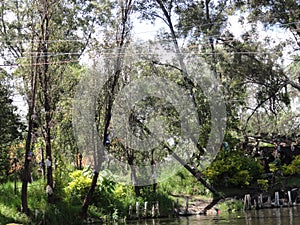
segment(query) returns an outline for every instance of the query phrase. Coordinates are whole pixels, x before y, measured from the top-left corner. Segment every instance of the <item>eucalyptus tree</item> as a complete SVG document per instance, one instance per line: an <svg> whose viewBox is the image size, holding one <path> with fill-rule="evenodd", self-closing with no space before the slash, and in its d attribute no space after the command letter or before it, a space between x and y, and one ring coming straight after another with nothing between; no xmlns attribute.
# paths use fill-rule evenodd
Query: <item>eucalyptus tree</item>
<svg viewBox="0 0 300 225"><path fill-rule="evenodd" d="M200 116L202 112L207 111L209 112L202 114L210 117L208 102L207 100L202 101L204 96L200 89L201 84L196 84L194 80L189 77L188 71L192 71L192 68L188 68L185 61L186 61L183 51L180 47L181 30L177 29L181 26L179 22L183 14L187 14L188 10L181 14L186 8L194 9L188 12L190 13L201 17L201 13L198 15L199 12L203 12L203 8L197 8L199 4L203 4L203 0L199 2L195 1L186 1L180 0L176 1L162 0L155 0L151 1L143 1L139 2L137 7L140 13L142 19L153 21L160 20L167 26L167 30L162 37L165 43L165 39L171 40L168 42L173 44L174 51L176 55L176 60L178 63L171 62L166 64L153 61L157 64L168 66L171 68L177 68L181 75L179 79L184 88L187 90L192 99L192 104L196 105L198 109L197 111L199 120L209 121L209 118ZM203 179L199 170L192 166L188 165L188 161L184 160L174 152L173 153L172 147L165 143L163 148L169 153L207 188L216 196L219 201L221 195ZM223 136L223 131L224 117L220 121L220 117L224 116L221 109L219 117L217 118L212 118L210 125L208 124L201 124L202 126L209 125L206 133L210 133L209 129L215 124L219 127L213 132L215 142L209 152L212 154L216 153L218 143L222 142ZM198 137L193 136L195 135L189 135L192 142L198 149L201 155L203 152L203 145L199 141ZM210 54L212 54L212 61L214 61L214 45L212 40L210 43ZM214 93L218 93L218 86L214 81L210 88L205 88L215 90ZM209 9L207 7L207 14L203 13L206 21L211 20ZM214 79L217 79L215 67L212 66L214 77ZM193 68L197 70L203 66L197 62L198 68ZM188 26L185 28L193 30L195 27ZM206 6L209 6L210 1L205 1ZM210 110L210 112L214 111L215 112L219 110ZM221 100L219 106L223 105ZM201 108L201 102L204 103ZM196 24L188 24L193 26ZM184 50L191 52L187 49Z"/></svg>
<svg viewBox="0 0 300 225"><path fill-rule="evenodd" d="M299 2L295 1L252 1L236 1L231 7L240 12L241 21L247 20L245 23L251 24L251 28L242 36L242 41L224 38L219 41L225 45L227 50L228 47L237 52L240 64L233 68L244 71L241 75L244 79L244 83L248 83L247 87L248 99L253 99L252 102L244 106L244 112L241 118L243 125L242 130L245 131L248 124L254 115L260 116L264 110L266 116L271 116L268 118L274 118L273 123L276 124L277 114L284 110L288 109L293 98L292 92L290 91L289 86L299 91L298 75L290 73L286 68L286 59L297 60L297 53L299 46L299 11L294 9L299 8ZM257 27L258 23L263 24L266 31L270 30L273 32L263 40L260 36ZM276 45L276 31L284 30L290 35L286 35L286 41L281 41ZM247 65L243 68L239 65ZM281 63L285 60L285 64Z"/></svg>
<svg viewBox="0 0 300 225"><path fill-rule="evenodd" d="M0 103L1 107L0 112L0 159L1 163L0 170L0 183L6 180L11 165L10 164L11 161L9 152L9 148L14 142L18 142L22 137L22 129L24 128L16 111L17 107L12 104L13 100L12 99L12 91L9 82L9 77L6 71L0 69Z"/></svg>
<svg viewBox="0 0 300 225"><path fill-rule="evenodd" d="M274 114L278 113L284 106L289 104L289 97L287 91L286 84L290 84L297 89L298 84L290 79L288 77L280 63L282 56L283 48L285 44L280 43L276 46L272 45L272 37L261 40L256 22L272 21L274 23L295 17L293 9L296 3L291 1L286 5L282 2L278 2L274 5L267 7L270 3L266 1L261 1L258 3L254 1L237 1L232 4L228 1L199 1L185 7L178 7L179 17L179 28L184 36L189 38L191 44L198 43L202 50L205 55L209 46L213 55L213 60L208 60L212 55L204 56L212 66L214 72L218 74L223 84L224 94L227 104L228 120L227 127L232 129L236 132L245 131L248 122L258 110L265 109ZM249 3L251 28L239 37L235 37L227 27L227 19L233 14L240 11L241 21L247 12L243 11L248 2ZM245 124L241 127L243 122L239 122L240 114L241 110L250 114L246 120ZM272 12L281 9L281 14L284 18L280 19L279 13ZM295 21L287 26L295 26ZM277 19L273 17L273 13L277 15ZM292 16L282 15L283 14L293 14ZM267 9L261 10L262 5ZM250 102L246 99L252 99Z"/></svg>
<svg viewBox="0 0 300 225"><path fill-rule="evenodd" d="M29 107L28 114L28 124L26 144L24 171L22 190L22 210L27 213L29 212L27 201L27 188L29 169L29 161L27 156L30 152L32 147L32 136L34 131L33 126L37 122L42 129L42 135L44 139L46 148L46 156L49 161L47 168L47 180L49 201L53 203L53 186L52 163L51 130L54 123L53 119L59 101L65 89L64 82L67 65L77 64L79 58L85 49L89 41L93 28L96 23L101 24L102 18L106 17L106 13L98 14L102 9L95 7L95 1L69 0L71 1L57 0L48 1L40 0L34 1L25 1L21 3L18 1L2 1L0 14L1 22L0 28L1 36L1 55L5 58L7 63L12 63L17 66L14 74L18 74L23 81L24 93Z"/></svg>
<svg viewBox="0 0 300 225"><path fill-rule="evenodd" d="M300 2L291 0L285 1L279 1L281 0L273 1L258 1L254 0L249 2L244 2L245 6L247 6L250 12L249 19L251 21L261 21L267 27L271 28L275 26L276 27L288 32L293 36L293 40L283 44L291 46L292 52L291 57L292 59L293 54L296 58L293 60L298 60L297 58L300 45L300 24L299 20L300 12L299 10L300 6ZM300 86L298 81L285 74L282 78L286 83L299 91L300 90Z"/></svg>
<svg viewBox="0 0 300 225"><path fill-rule="evenodd" d="M109 134L111 123L113 105L117 94L123 81L123 63L124 55L127 46L130 41L130 34L132 26L131 21L131 17L134 1L130 0L123 0L119 1L110 1L110 5L107 7L109 12L111 12L110 17L105 20L104 24L106 28L104 30L103 41L97 40L96 45L93 52L100 57L101 57L102 52L105 63L104 68L99 68L100 72L104 70L108 78L103 90L100 90L99 96L92 95L91 107L96 116L93 119L91 129L92 135L91 139L93 147L92 148L94 172L92 182L81 209L81 218L86 218L89 205L92 203L92 198L97 184L97 180L104 160L104 147L107 146L107 138ZM93 70L92 76L101 76L97 70ZM102 143L98 143L97 141L100 136ZM97 56L93 64L95 65L97 58ZM99 3L98 7L104 4ZM96 127L93 126L95 122Z"/></svg>

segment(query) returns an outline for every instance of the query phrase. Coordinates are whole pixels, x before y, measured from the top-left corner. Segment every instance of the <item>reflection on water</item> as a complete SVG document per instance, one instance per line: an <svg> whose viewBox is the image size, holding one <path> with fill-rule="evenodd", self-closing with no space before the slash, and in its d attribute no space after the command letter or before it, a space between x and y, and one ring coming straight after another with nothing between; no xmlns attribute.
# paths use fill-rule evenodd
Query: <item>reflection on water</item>
<svg viewBox="0 0 300 225"><path fill-rule="evenodd" d="M244 212L232 213L224 213L219 216L200 216L182 217L174 219L163 219L155 220L157 219L149 220L142 220L129 223L127 224L134 225L196 225L200 224L207 225L219 224L221 225L225 224L236 225L289 225L300 225L300 207L291 207L289 208L276 208L272 209L252 210Z"/></svg>

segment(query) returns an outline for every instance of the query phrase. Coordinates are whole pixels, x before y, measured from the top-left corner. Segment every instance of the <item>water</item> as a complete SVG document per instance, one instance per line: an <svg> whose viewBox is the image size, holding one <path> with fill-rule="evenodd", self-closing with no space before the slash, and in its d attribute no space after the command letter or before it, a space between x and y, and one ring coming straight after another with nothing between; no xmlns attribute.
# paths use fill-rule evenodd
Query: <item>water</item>
<svg viewBox="0 0 300 225"><path fill-rule="evenodd" d="M128 223L128 225L197 225L201 224L206 225L215 225L213 224L222 225L259 225L300 225L300 207L291 207L289 208L278 208L270 209L252 210L244 212L230 213L221 213L220 215L198 216L182 217L174 219L162 219L144 220L136 221Z"/></svg>

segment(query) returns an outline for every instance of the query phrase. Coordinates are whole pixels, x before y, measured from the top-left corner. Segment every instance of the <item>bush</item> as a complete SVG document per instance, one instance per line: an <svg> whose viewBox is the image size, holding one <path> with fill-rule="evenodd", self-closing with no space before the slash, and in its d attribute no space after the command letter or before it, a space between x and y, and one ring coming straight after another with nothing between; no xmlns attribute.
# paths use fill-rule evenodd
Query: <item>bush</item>
<svg viewBox="0 0 300 225"><path fill-rule="evenodd" d="M232 199L227 201L226 201L219 204L218 205L219 210L226 212L226 211L229 212L241 211L243 208L243 202L239 200Z"/></svg>
<svg viewBox="0 0 300 225"><path fill-rule="evenodd" d="M71 181L67 184L69 185L64 188L64 190L68 200L73 201L82 201L86 195L90 186L92 179L89 174L81 170L77 170L69 174Z"/></svg>
<svg viewBox="0 0 300 225"><path fill-rule="evenodd" d="M207 195L206 188L193 176L184 168L180 169L175 175L164 181L159 184L160 190L169 194L191 195Z"/></svg>
<svg viewBox="0 0 300 225"><path fill-rule="evenodd" d="M263 167L260 163L251 158L244 156L243 152L239 150L233 151L227 151L221 150L217 155L215 159L210 166L203 171L203 175L210 180L211 183L215 186L226 186L243 187L248 186L255 181L260 177L263 171Z"/></svg>
<svg viewBox="0 0 300 225"><path fill-rule="evenodd" d="M300 155L297 155L291 163L292 164L283 166L283 171L284 175L300 175Z"/></svg>

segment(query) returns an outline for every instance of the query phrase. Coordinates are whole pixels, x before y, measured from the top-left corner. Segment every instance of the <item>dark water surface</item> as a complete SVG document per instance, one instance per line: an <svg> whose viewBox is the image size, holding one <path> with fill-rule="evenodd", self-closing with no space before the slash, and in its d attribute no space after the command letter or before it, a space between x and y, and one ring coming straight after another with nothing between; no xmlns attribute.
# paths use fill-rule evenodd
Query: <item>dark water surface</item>
<svg viewBox="0 0 300 225"><path fill-rule="evenodd" d="M142 220L129 223L127 224L134 225L196 225L200 224L207 225L219 224L240 225L300 225L300 207L281 208L267 209L256 210L252 210L244 212L228 213L221 213L220 215L198 216L182 217L174 219L164 219Z"/></svg>

